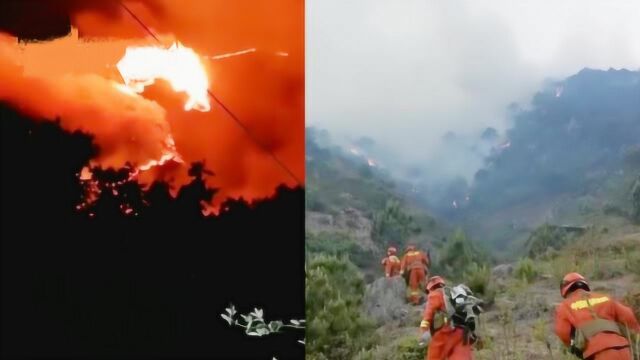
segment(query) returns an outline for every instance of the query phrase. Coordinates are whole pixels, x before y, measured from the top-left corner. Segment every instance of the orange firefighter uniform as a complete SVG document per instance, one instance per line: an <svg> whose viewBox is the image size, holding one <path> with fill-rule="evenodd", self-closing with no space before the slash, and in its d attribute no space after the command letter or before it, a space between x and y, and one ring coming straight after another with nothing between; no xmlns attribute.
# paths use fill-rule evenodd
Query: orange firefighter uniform
<svg viewBox="0 0 640 360"><path fill-rule="evenodd" d="M420 327L422 333L429 331L431 332L431 340L428 347L428 351L425 357L426 360L473 360L472 345L464 342L464 330L460 328L455 328L451 326L446 316L445 297L443 289L445 284L443 279L439 276L433 276L427 284L428 297ZM444 324L438 324L439 328L434 328L434 321L437 315L444 319Z"/></svg>
<svg viewBox="0 0 640 360"><path fill-rule="evenodd" d="M408 273L409 281L409 303L418 304L420 299L420 286L424 281L427 275L427 271L429 264L428 258L423 252L416 250L414 246L409 246L401 261L400 268L400 274L402 275L406 272Z"/></svg>
<svg viewBox="0 0 640 360"><path fill-rule="evenodd" d="M640 332L640 326L631 309L621 304L609 296L605 294L591 292L588 284L584 277L577 273L571 273L566 275L561 284L561 295L566 299L556 307L555 332L565 345L570 346L573 334L578 330L583 334L586 344L582 352L583 358L591 360L632 360L627 338L622 333L627 327L633 332Z"/></svg>
<svg viewBox="0 0 640 360"><path fill-rule="evenodd" d="M385 273L385 277L391 277L399 275L400 271L400 259L396 255L396 247L390 247L387 251L387 256L382 261L382 265L384 269Z"/></svg>

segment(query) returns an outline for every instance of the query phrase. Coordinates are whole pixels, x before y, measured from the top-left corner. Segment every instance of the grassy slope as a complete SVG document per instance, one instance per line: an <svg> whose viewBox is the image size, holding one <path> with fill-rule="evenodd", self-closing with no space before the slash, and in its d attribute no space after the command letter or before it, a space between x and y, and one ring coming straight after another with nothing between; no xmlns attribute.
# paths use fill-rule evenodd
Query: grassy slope
<svg viewBox="0 0 640 360"><path fill-rule="evenodd" d="M589 278L594 291L602 291L629 302L633 295L640 301L640 226L636 226L623 219L612 217L602 217L594 232L583 235L554 256L534 262L536 274L532 282L527 282L513 275L503 279L492 279L499 290L495 302L481 317L479 334L483 339L483 345L476 350L477 360L550 359L550 350L554 359L576 359L564 353L564 349L553 332L553 314L555 306L561 301L558 289L559 279L568 271L579 271ZM402 360L423 359L425 350L417 347L417 324L412 327L385 327L378 331L385 335L378 348L372 352L370 359ZM635 313L640 312L640 302L634 304ZM604 227L610 230L603 234ZM410 311L420 313L416 308Z"/></svg>
<svg viewBox="0 0 640 360"><path fill-rule="evenodd" d="M550 351L555 359L567 358L551 329L554 305L561 300L558 291L559 278L569 271L579 271L591 279L594 290L606 291L619 298L640 292L640 227L630 223L622 214L628 211L630 186L640 169L623 169L609 162L586 164L575 174L571 165L578 160L595 158L572 151L577 158L568 157L560 168L545 165L540 168L551 173L560 171L577 186L560 187L552 191L539 191L513 202L506 202L487 211L482 206L461 222L467 231L475 239L483 242L499 262L511 262L526 251L524 245L532 230L545 222L558 225L592 225L595 230L588 232L563 249L550 253L548 257L534 261L535 277L528 283L514 277L493 281L498 290L495 303L484 315L481 333L485 340L484 349L478 351L478 359L550 359ZM370 172L361 165L343 157L329 156L318 162L307 163L310 192L316 191L329 205L324 211L330 213L344 207L355 207L371 217L390 198L400 198L390 179L382 173ZM396 327L389 325L378 330L382 340L379 346L361 359L424 359L424 350L416 346L417 324L412 327ZM556 134L549 134L549 119L556 121L568 119L566 109L576 112L585 118L591 118L591 113L582 114L589 106L583 102L593 101L593 94L576 93L574 98L577 102L567 108L557 108L555 100L547 106L556 113L552 118L544 108L539 120L545 124L537 125L538 133L531 133L524 127L521 135L531 135L533 144L541 139L547 139L546 149L562 143L565 139L563 123ZM523 173L519 171L513 171L514 181L486 188L485 195L487 201L503 193L507 185L518 191ZM593 118L589 134L593 137L605 132L601 126L610 114L618 112L618 105L609 109L606 100L600 118ZM451 231L438 222L420 239L425 243L435 243ZM432 218L424 208L405 199L402 204L417 217L422 218L425 225L433 224ZM519 141L522 156L512 161L515 170L521 164L529 164L524 141ZM617 128L634 135L633 115L620 115L628 121ZM613 134L605 147L619 148L616 140L621 136ZM598 150L599 142L583 143L578 136L574 142ZM408 306L408 311L419 318L420 309ZM598 89L602 86L581 86L575 89ZM535 155L545 160L548 156L539 151ZM619 97L614 96L607 100L613 104ZM551 155L567 152L561 148ZM635 310L640 312L640 304L635 303ZM539 114L531 113L531 121ZM636 143L637 138L628 140Z"/></svg>
<svg viewBox="0 0 640 360"><path fill-rule="evenodd" d="M496 300L496 305L483 315L484 321L482 332L488 343L487 348L479 351L478 359L550 359L550 351L556 359L571 358L562 356L563 348L553 332L553 314L555 305L561 301L558 289L559 280L567 271L579 271L590 279L592 290L606 292L618 299L625 299L628 304L632 294L640 294L640 228L619 219L607 218L603 219L607 226L596 226L594 231L588 233L577 239L554 257L536 261L535 268L538 274L531 283L512 277L505 281ZM615 223L619 226L603 234L602 230ZM640 312L640 303L634 303L635 311Z"/></svg>
<svg viewBox="0 0 640 360"><path fill-rule="evenodd" d="M634 265L640 270L640 227L632 224L623 217L603 214L603 206L608 203L623 207L626 200L626 188L630 177L608 180L596 191L582 197L566 194L550 199L537 199L503 211L499 216L518 216L535 220L519 229L506 229L519 235L512 238L511 248L506 251L511 254L522 254L524 242L534 227L545 221L545 214L551 214L557 223L570 224L592 224L595 230L577 239L565 249L560 250L554 257L535 261L535 268L538 274L532 284L513 277L495 283L498 291L495 304L483 316L481 333L485 340L484 349L477 351L478 359L549 359L549 347L555 359L571 358L562 354L562 347L552 332L552 315L555 304L561 300L557 288L560 276L569 271L580 271L593 280L594 290L606 291L620 299L631 293L640 292L640 275L630 272ZM348 159L337 156L324 164L332 173L331 177L319 176L309 178L310 187L324 194L322 198L332 205L324 210L331 213L345 207L353 207L370 216L390 198L399 198L389 180L381 176L364 176ZM422 359L425 351L416 346L417 323L422 308L408 307L409 311L416 315L416 325L411 327L386 326L378 329L381 342L363 358L392 360L397 359ZM404 200L404 205L424 227L433 227L436 231L426 231L421 240L433 243L450 230L439 223L434 224L431 216L409 201ZM483 224L487 233L496 233L498 226L488 223ZM378 271L376 263L372 262L372 267L361 270L370 273ZM496 224L504 223L504 219L496 219Z"/></svg>

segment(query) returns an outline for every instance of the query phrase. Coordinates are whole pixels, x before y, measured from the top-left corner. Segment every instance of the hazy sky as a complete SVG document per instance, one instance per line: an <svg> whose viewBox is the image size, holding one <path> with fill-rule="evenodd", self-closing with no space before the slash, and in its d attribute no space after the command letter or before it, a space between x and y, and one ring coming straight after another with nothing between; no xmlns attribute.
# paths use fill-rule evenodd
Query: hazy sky
<svg viewBox="0 0 640 360"><path fill-rule="evenodd" d="M504 116L505 107L512 102L526 102L545 78L564 78L586 67L606 69L622 67L635 70L640 68L640 1L602 0L467 0L306 0L307 45L307 123L337 132L369 136L397 151L403 158L424 163L442 156L439 146L443 134L450 129L458 133L474 133L490 125L502 130L508 125ZM450 166L454 169L470 167L462 160Z"/></svg>

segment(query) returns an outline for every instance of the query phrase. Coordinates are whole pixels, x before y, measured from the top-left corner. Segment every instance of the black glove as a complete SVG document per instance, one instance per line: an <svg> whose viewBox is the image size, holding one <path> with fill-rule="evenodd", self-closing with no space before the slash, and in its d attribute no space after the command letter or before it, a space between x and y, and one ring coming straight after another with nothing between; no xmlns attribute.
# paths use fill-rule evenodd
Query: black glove
<svg viewBox="0 0 640 360"><path fill-rule="evenodd" d="M569 349L569 352L574 355L580 359L584 359L582 351L581 351L577 348L573 346L572 345Z"/></svg>

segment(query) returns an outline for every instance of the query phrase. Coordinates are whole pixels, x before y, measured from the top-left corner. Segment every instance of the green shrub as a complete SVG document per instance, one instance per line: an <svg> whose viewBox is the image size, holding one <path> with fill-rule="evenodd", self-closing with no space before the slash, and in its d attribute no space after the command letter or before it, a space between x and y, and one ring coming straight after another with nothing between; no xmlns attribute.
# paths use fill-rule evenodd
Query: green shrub
<svg viewBox="0 0 640 360"><path fill-rule="evenodd" d="M625 247L623 247L624 269L629 272L633 273L640 276L640 251L634 251L634 249L628 249Z"/></svg>
<svg viewBox="0 0 640 360"><path fill-rule="evenodd" d="M583 264L578 261L576 256L560 256L551 260L550 264L553 277L555 282L559 284L565 275L570 272L577 272L583 274L587 274L586 268Z"/></svg>
<svg viewBox="0 0 640 360"><path fill-rule="evenodd" d="M395 348L395 353L398 354L397 360L423 360L425 357L426 347L422 347L418 345L418 341L416 336L408 336L401 339L397 344Z"/></svg>
<svg viewBox="0 0 640 360"><path fill-rule="evenodd" d="M547 252L549 248L558 250L564 247L568 243L571 238L564 229L552 225L544 224L536 229L527 240L525 244L528 249L528 256L534 258Z"/></svg>
<svg viewBox="0 0 640 360"><path fill-rule="evenodd" d="M538 276L538 271L534 263L534 261L527 257L520 260L516 266L514 273L517 278L522 280L528 283L532 283Z"/></svg>
<svg viewBox="0 0 640 360"><path fill-rule="evenodd" d="M354 358L354 360L422 360L425 358L426 348L418 345L418 335L407 335L394 340L392 343L370 349L360 351Z"/></svg>
<svg viewBox="0 0 640 360"><path fill-rule="evenodd" d="M415 222L412 216L406 212L398 201L394 200L388 200L385 206L382 210L376 212L373 217L373 228L371 233L373 240L384 248L392 244L398 246L402 246L408 238L421 232L420 228Z"/></svg>
<svg viewBox="0 0 640 360"><path fill-rule="evenodd" d="M439 257L438 265L438 269L444 272L446 276L452 279L461 279L467 266L474 263L479 264L486 263L486 255L475 246L467 238L464 232L459 228L446 242Z"/></svg>
<svg viewBox="0 0 640 360"><path fill-rule="evenodd" d="M489 268L486 264L480 265L474 262L465 269L463 278L464 283L476 294L488 304L492 303L495 297L495 289L491 281L491 273Z"/></svg>
<svg viewBox="0 0 640 360"><path fill-rule="evenodd" d="M593 280L605 280L624 275L625 269L625 263L624 259L616 260L618 259L607 259L606 257L602 257L601 251L597 250L592 252L584 262L583 267L586 268L586 275Z"/></svg>
<svg viewBox="0 0 640 360"><path fill-rule="evenodd" d="M311 256L320 254L333 255L339 257L347 257L355 264L361 268L369 266L373 263L378 261L377 257L370 251L366 251L361 248L349 234L342 232L323 232L315 234L309 233L305 234L305 248L307 260Z"/></svg>
<svg viewBox="0 0 640 360"><path fill-rule="evenodd" d="M306 298L307 338L306 349L309 357L313 356L317 359L323 359L322 355L328 359L352 359L357 352L364 348L370 347L375 341L373 334L373 323L361 315L360 308L365 287L362 275L348 259L324 255L315 255L308 260L306 271Z"/></svg>

